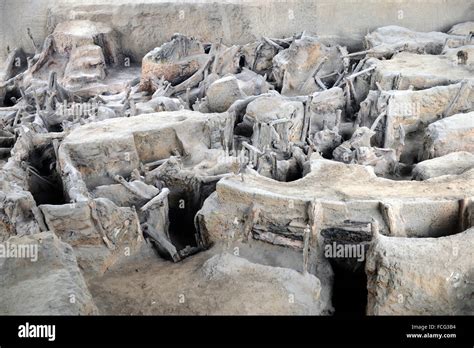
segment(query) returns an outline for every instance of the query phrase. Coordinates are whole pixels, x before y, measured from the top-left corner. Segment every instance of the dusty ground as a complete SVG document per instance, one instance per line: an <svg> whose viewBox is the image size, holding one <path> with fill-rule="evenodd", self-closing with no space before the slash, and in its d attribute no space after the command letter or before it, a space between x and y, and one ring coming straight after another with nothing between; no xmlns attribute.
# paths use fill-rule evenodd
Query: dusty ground
<svg viewBox="0 0 474 348"><path fill-rule="evenodd" d="M194 303L191 293L187 303L179 304L181 289L189 287L190 283L189 276L196 272L210 255L208 252L195 255L176 264L161 258L151 250L145 250L142 261L136 256L128 262L114 267L107 272L104 276L88 280L89 288L99 309L102 314L119 315L129 315L146 314L150 315L169 314L190 314L190 303Z"/></svg>
<svg viewBox="0 0 474 348"><path fill-rule="evenodd" d="M130 258L126 263L116 265L103 276L88 280L89 288L101 315L196 315L281 314L285 315L311 314L315 307L309 307L308 303L315 302L307 299L313 289L308 289L308 284L314 284L316 278L309 276L304 277L294 270L276 268L280 273L278 277L253 269L254 264L250 264L252 268L235 269L223 275L218 271L210 277L203 276L202 265L220 250L216 247L190 257L178 263L173 263L162 259L149 249L140 254ZM256 267L268 267L259 265Z"/></svg>

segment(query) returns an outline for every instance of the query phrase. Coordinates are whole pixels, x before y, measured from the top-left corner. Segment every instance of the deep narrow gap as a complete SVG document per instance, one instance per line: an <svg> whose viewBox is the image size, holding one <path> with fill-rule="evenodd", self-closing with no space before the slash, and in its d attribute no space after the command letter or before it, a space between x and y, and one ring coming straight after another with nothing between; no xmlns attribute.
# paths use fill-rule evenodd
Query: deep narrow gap
<svg viewBox="0 0 474 348"><path fill-rule="evenodd" d="M194 224L194 215L192 211L187 211L187 209L183 209L179 208L170 208L169 213L170 226L169 229L170 233L170 237L172 244L176 246L177 250L181 250L188 246L195 247L197 246L195 238L195 234L196 232Z"/></svg>
<svg viewBox="0 0 474 348"><path fill-rule="evenodd" d="M195 237L196 230L194 224L194 216L199 208L194 206L192 193L185 189L180 185L174 185L169 186L172 193L169 197L169 234L172 244L180 251L188 246L192 247L196 247L197 245Z"/></svg>
<svg viewBox="0 0 474 348"><path fill-rule="evenodd" d="M290 169L286 178L286 182L290 182L298 180L302 178L303 178L303 168L301 168L297 163L297 165L291 168Z"/></svg>
<svg viewBox="0 0 474 348"><path fill-rule="evenodd" d="M365 316L366 312L368 292L367 289L367 277L365 271L365 262L360 262L355 269L346 264L340 260L330 260L331 265L334 273L334 281L332 299L332 303L335 309L334 316Z"/></svg>
<svg viewBox="0 0 474 348"><path fill-rule="evenodd" d="M48 127L48 131L51 132L62 132L64 130L62 124L54 124L56 125L51 125Z"/></svg>
<svg viewBox="0 0 474 348"><path fill-rule="evenodd" d="M3 106L7 107L11 107L15 105L16 104L13 100L12 102L12 98L14 98L17 100L21 98L21 94L19 90L17 89L15 89L6 93L3 102Z"/></svg>
<svg viewBox="0 0 474 348"><path fill-rule="evenodd" d="M241 57L240 55L239 62L239 67L241 68L245 67L246 63L246 59L244 55L242 55Z"/></svg>
<svg viewBox="0 0 474 348"><path fill-rule="evenodd" d="M185 194L177 195L170 200L169 217L170 224L169 231L171 241L176 247L178 251L184 249L188 246L193 247L197 247L196 234L197 233L194 221L196 214L202 207L204 201L215 191L217 181L204 184L200 183L200 192L196 192L191 189ZM196 195L199 195L199 199L196 199Z"/></svg>
<svg viewBox="0 0 474 348"><path fill-rule="evenodd" d="M62 181L60 176L56 169L56 158L53 146L50 144L46 146L35 148L30 154L27 162L28 180L29 190L32 194L37 205L47 204L58 205L67 203L65 197Z"/></svg>
<svg viewBox="0 0 474 348"><path fill-rule="evenodd" d="M292 164L290 164L287 169L286 174L284 177L279 177L273 173L272 174L272 178L275 180L282 182L290 182L298 180L302 178L303 178L303 176L304 168L297 163L288 162ZM292 159L291 158L290 156L287 156L283 159L288 160Z"/></svg>
<svg viewBox="0 0 474 348"><path fill-rule="evenodd" d="M367 282L367 277L365 271L365 264L366 256L369 244L372 239L371 224L367 222L345 220L342 224L336 227L329 228L322 230L321 234L325 241L325 248L328 252L326 256L329 261L334 273L334 278L332 298L332 303L335 310L334 316L362 317L366 315L366 310L368 297Z"/></svg>
<svg viewBox="0 0 474 348"><path fill-rule="evenodd" d="M207 43L203 45L204 51L207 54L209 54L212 48L212 44L209 44Z"/></svg>

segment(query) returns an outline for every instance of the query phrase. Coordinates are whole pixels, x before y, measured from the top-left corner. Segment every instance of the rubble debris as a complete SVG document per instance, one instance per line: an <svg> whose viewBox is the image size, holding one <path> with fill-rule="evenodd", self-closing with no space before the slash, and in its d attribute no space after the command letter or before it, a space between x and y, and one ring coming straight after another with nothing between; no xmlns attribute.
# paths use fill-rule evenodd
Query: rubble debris
<svg viewBox="0 0 474 348"><path fill-rule="evenodd" d="M374 167L374 171L377 175L382 176L396 172L398 160L394 150L386 148L377 148L371 147L371 138L376 133L372 130L362 126L355 131L350 140L344 142L333 150L333 159L342 162L349 164L359 164Z"/></svg>
<svg viewBox="0 0 474 348"><path fill-rule="evenodd" d="M177 262L182 258L177 253L188 246L197 247L202 244L200 240L196 240L193 225L193 211L199 209L205 197L204 192L224 174L231 172L234 161L225 161L227 156L224 149L228 142L225 125L232 120L228 114L204 114L185 110L177 112L149 114L125 119L113 119L81 127L70 133L63 142L59 150L59 159L64 175L71 178L65 181L66 190L73 201L82 202L91 193L97 197L108 197L121 207L136 205L145 233L149 236ZM191 222L182 231L174 231L177 235L173 235L173 224L169 226L168 209L168 198L171 202L170 212L182 212L187 215L171 219L177 222L183 219ZM158 165L156 169L145 170L143 179L127 181L134 171L150 164ZM172 241L174 237L183 238L176 251ZM153 184L160 182L166 186L160 191ZM186 209L179 208L181 199L187 204ZM164 208L159 208L156 204L161 202ZM119 157L113 158L112 153L117 153ZM164 192L169 193L169 197L163 197ZM117 182L124 188L117 188ZM219 164L219 157L224 160Z"/></svg>
<svg viewBox="0 0 474 348"><path fill-rule="evenodd" d="M252 143L262 151L266 145L270 146L269 138L266 142L263 138L262 129L266 124L270 124L278 134L278 122L285 120L290 123L287 137L287 141L292 142L296 142L300 141L302 130L303 129L304 107L303 103L296 101L286 100L280 97L264 97L258 98L248 104L245 114L243 118L243 123L254 130ZM259 128L261 132L257 133ZM281 125L285 125L283 122ZM280 139L284 141L285 139Z"/></svg>

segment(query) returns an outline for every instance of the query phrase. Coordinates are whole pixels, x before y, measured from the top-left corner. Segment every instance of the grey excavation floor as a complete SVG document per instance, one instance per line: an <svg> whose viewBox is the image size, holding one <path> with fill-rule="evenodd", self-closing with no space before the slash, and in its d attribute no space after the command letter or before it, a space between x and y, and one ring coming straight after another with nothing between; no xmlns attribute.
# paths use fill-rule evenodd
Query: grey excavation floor
<svg viewBox="0 0 474 348"><path fill-rule="evenodd" d="M251 315L258 314L359 316L370 315L474 315L474 22L459 23L447 32L419 32L396 26L382 27L368 33L356 52L336 41L304 32L286 37L265 37L233 45L177 33L139 59L130 60L125 41L113 25L97 20L76 19L58 22L41 44L34 30L27 29L33 52L9 46L6 60L0 67L0 315L162 315Z"/></svg>

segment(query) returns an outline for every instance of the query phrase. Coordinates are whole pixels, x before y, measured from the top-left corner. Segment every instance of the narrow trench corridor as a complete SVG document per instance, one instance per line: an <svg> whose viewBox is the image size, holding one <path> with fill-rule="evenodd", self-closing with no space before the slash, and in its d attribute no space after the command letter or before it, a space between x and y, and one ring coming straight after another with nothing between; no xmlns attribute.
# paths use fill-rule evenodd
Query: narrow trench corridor
<svg viewBox="0 0 474 348"><path fill-rule="evenodd" d="M33 151L26 166L29 178L29 189L33 196L37 205L47 204L56 205L66 204L64 191L61 178L56 169L56 158L52 144L42 148L38 148Z"/></svg>
<svg viewBox="0 0 474 348"><path fill-rule="evenodd" d="M367 297L368 295L367 288L367 277L364 270L364 264L359 264L359 267L355 270L351 270L337 262L330 262L334 272L334 282L332 299L332 303L335 309L335 316L342 317L366 316Z"/></svg>

